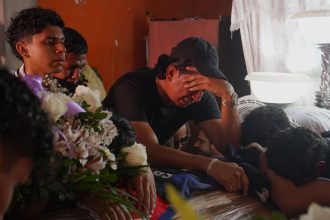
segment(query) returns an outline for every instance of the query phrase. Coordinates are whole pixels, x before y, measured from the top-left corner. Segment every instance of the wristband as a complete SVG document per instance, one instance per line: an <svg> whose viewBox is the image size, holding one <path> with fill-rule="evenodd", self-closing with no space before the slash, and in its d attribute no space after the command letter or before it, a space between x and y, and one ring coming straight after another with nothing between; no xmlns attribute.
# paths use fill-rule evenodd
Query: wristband
<svg viewBox="0 0 330 220"><path fill-rule="evenodd" d="M234 94L233 92L229 99L222 99L222 105L225 106L233 107L238 105L238 94L234 92Z"/></svg>
<svg viewBox="0 0 330 220"><path fill-rule="evenodd" d="M212 169L215 164L215 163L219 160L215 158L213 159L212 159L207 168L207 172L206 170L207 175L210 175Z"/></svg>

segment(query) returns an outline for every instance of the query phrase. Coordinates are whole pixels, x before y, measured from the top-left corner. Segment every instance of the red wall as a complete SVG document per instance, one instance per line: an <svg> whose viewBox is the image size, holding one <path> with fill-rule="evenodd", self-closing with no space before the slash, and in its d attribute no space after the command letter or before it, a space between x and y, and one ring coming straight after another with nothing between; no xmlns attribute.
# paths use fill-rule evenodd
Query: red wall
<svg viewBox="0 0 330 220"><path fill-rule="evenodd" d="M230 15L232 0L150 0L81 0L82 4L76 4L74 0L38 0L38 5L45 8L50 8L56 10L63 18L67 26L77 29L86 39L89 45L88 60L89 64L98 68L103 78L107 90L117 78L124 73L133 69L146 66L145 40L146 28L146 13L148 12L155 18L162 18L162 19L190 17L217 18L221 15Z"/></svg>
<svg viewBox="0 0 330 220"><path fill-rule="evenodd" d="M220 15L225 15L229 16L231 13L232 0L149 0L148 4L151 14L158 18L178 18L191 17L214 18L219 18Z"/></svg>

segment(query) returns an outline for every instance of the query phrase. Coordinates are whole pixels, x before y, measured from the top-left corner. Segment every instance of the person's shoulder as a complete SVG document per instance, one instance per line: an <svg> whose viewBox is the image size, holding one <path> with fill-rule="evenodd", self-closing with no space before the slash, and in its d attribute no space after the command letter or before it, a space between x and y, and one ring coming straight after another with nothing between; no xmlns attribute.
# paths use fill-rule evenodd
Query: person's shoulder
<svg viewBox="0 0 330 220"><path fill-rule="evenodd" d="M140 69L134 71L128 72L124 74L115 82L111 88L112 92L113 90L120 91L126 91L126 92L130 91L134 92L135 91L149 90L155 83L155 78L153 73L152 70L148 69Z"/></svg>
<svg viewBox="0 0 330 220"><path fill-rule="evenodd" d="M95 78L99 78L98 77L97 73L93 70L93 68L88 65L86 65L82 73L82 75L88 80L86 81L94 80Z"/></svg>
<svg viewBox="0 0 330 220"><path fill-rule="evenodd" d="M96 67L92 67L87 64L85 67L83 72L82 73L83 76L89 80L91 80L103 82L103 80L97 68Z"/></svg>
<svg viewBox="0 0 330 220"><path fill-rule="evenodd" d="M202 105L206 103L210 103L216 105L218 105L216 99L216 97L211 93L207 91L204 91L204 93L202 97L200 102L197 102L201 104L199 105Z"/></svg>
<svg viewBox="0 0 330 220"><path fill-rule="evenodd" d="M83 72L84 75L88 75L94 73L94 70L92 69L93 68L88 65L86 65Z"/></svg>
<svg viewBox="0 0 330 220"><path fill-rule="evenodd" d="M220 117L220 113L219 106L214 96L210 93L206 91L205 92L200 101L201 102L196 102L192 104L185 108L184 107L184 111L188 114L191 113L195 121L200 122L209 120L214 119L219 119Z"/></svg>
<svg viewBox="0 0 330 220"><path fill-rule="evenodd" d="M128 72L124 74L117 80L115 84L129 83L144 84L144 82L149 82L149 81L154 79L155 78L155 74L154 76L152 69L145 68L143 69L139 69L132 71Z"/></svg>
<svg viewBox="0 0 330 220"><path fill-rule="evenodd" d="M124 77L135 77L146 76L144 77L152 76L153 74L153 70L149 68L139 68L141 69L137 69L133 71L127 72L127 73L122 76Z"/></svg>
<svg viewBox="0 0 330 220"><path fill-rule="evenodd" d="M192 104L185 108L187 111L190 110L198 112L207 112L209 111L214 112L212 111L218 112L219 110L219 106L215 97L214 96L214 95L207 91L204 91L204 93L200 101Z"/></svg>

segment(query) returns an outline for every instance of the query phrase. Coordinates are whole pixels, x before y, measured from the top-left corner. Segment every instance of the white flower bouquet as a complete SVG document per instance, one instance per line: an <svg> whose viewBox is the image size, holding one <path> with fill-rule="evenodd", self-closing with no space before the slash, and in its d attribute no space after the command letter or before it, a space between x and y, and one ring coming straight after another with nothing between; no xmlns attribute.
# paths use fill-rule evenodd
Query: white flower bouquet
<svg viewBox="0 0 330 220"><path fill-rule="evenodd" d="M36 85L40 86L38 93L41 100L42 107L49 116L49 118L54 124L54 143L55 155L53 160L53 164L54 171L49 171L53 177L51 182L39 179L30 181L30 185L36 184L42 188L39 192L46 194L49 198L55 196L57 200L71 200L76 199L78 193L88 193L92 196L96 196L107 199L123 204L128 208L134 209L134 198L120 189L120 179L126 176L136 175L144 171L148 166L145 146L129 141L118 146L113 146L113 141L122 131L118 130L111 118L113 113L102 109L99 94L84 86L78 86L75 93L72 97L67 96L60 92L44 91L41 85L35 82L39 78L35 77L26 79L26 83L36 91ZM25 196L32 193L28 185L24 186L16 198L16 202L23 201ZM33 83L29 83L32 79Z"/></svg>

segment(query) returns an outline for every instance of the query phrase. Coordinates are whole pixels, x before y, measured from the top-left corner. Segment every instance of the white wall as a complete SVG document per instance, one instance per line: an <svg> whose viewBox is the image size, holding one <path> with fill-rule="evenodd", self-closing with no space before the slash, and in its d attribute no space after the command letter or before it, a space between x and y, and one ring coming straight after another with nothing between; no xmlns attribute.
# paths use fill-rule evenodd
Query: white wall
<svg viewBox="0 0 330 220"><path fill-rule="evenodd" d="M3 66L3 65L7 66L7 68L15 70L20 67L21 63L13 54L9 45L6 41L5 38L5 31L7 27L8 27L10 23L11 17L14 13L26 8L32 7L37 5L36 0L0 0L0 65Z"/></svg>

